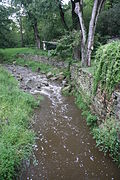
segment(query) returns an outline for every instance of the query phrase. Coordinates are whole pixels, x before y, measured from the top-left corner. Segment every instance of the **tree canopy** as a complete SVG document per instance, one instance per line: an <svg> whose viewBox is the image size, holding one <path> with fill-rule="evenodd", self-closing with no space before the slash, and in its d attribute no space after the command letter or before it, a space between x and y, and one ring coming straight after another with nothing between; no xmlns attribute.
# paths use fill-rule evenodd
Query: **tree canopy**
<svg viewBox="0 0 120 180"><path fill-rule="evenodd" d="M50 41L57 41L67 35L68 36L76 31L76 35L79 31L82 37L78 39L82 47L77 50L82 52L77 54L81 54L82 64L90 65L90 61L94 45L96 46L96 42L94 43L96 40L96 36L99 42L103 44L107 42L108 39L120 36L120 10L119 12L120 5L119 0L101 0L103 1L97 0L71 0L68 4L64 4L63 0L41 0L43 1L35 0L9 0L9 6L2 2L0 5L0 47L9 47L32 46L36 46L40 49L42 47L41 43L43 40ZM75 11L76 4L78 4L78 11L76 15ZM73 51L70 51L74 53L74 45L73 47Z"/></svg>

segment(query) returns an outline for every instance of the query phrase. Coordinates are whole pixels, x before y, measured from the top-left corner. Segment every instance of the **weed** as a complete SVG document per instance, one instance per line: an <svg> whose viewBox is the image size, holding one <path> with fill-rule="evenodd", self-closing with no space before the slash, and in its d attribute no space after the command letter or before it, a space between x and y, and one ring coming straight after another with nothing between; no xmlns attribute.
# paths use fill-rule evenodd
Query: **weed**
<svg viewBox="0 0 120 180"><path fill-rule="evenodd" d="M30 115L32 115L32 109L36 107L37 107L38 103L37 102L32 95L30 95L19 90L17 83L17 81L6 71L1 67L0 68L0 179L6 179L11 180L15 177L16 173L16 168L17 170L20 166L22 160L27 158L31 153L32 149L32 145L34 141L34 133L30 130L28 128L29 123Z"/></svg>
<svg viewBox="0 0 120 180"><path fill-rule="evenodd" d="M104 152L106 154L108 151L110 155L118 164L119 166L120 164L120 141L118 137L118 133L120 133L120 131L119 124L117 124L115 119L111 117L109 118L108 118L102 123L100 127L94 127L92 131L93 135L96 140L96 143L100 150Z"/></svg>
<svg viewBox="0 0 120 180"><path fill-rule="evenodd" d="M90 126L93 136L96 141L96 143L97 147L106 154L108 152L113 159L118 163L118 166L120 166L120 141L118 136L120 133L120 127L118 123L117 124L115 118L110 117L103 121L101 125L99 127L97 123L98 119L96 116L97 115L92 114L89 108L90 101L88 101L86 100L84 95L80 95L84 92L80 91L78 92L80 93L75 93L76 101L77 106L81 109L82 109L82 114L86 119L87 125Z"/></svg>

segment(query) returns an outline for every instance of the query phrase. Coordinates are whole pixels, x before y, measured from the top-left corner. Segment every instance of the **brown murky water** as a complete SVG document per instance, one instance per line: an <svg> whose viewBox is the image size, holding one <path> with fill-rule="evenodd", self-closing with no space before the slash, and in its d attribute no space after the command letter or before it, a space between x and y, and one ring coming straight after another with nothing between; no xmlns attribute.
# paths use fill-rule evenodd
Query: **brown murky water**
<svg viewBox="0 0 120 180"><path fill-rule="evenodd" d="M81 117L81 112L74 103L74 97L63 97L61 94L61 86L47 80L44 74L40 76L36 73L32 73L31 71L24 68L16 67L16 71L13 71L13 67L7 67L17 78L18 73L24 76L21 86L25 87L25 83L31 78L29 85L29 87L31 83L31 87L28 88L30 92L34 94L39 93L44 95L44 99L41 103L40 108L36 110L34 118L34 123L33 128L37 135L35 148L34 153L36 160L31 160L28 166L24 169L20 178L22 180L120 180L120 171L117 167L115 163L107 156L105 157L102 152L99 152L95 146L95 142L93 139L89 129L86 125L85 120ZM39 83L37 82L41 81L43 85L38 89L35 82Z"/></svg>

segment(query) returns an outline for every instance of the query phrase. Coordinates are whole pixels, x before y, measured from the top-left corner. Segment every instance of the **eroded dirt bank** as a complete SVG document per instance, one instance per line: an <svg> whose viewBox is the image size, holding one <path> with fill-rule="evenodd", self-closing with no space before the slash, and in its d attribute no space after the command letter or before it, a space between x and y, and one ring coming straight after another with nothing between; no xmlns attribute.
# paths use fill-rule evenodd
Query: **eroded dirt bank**
<svg viewBox="0 0 120 180"><path fill-rule="evenodd" d="M75 106L73 97L63 97L61 94L61 86L63 85L51 81L46 78L46 75L42 74L34 73L30 70L24 67L14 66L6 66L7 69L18 79L20 83L20 87L25 91L27 91L33 94L41 94L45 97L41 104L40 108L35 111L34 119L33 128L37 135L34 153L36 158L36 163L31 159L30 163L27 164L26 169L24 169L20 178L22 180L30 179L37 180L46 180L44 179L53 180L62 180L60 179L69 180L82 180L86 179L91 180L113 180L111 179L119 180L120 176L119 170L117 167L108 156L104 157L103 153L98 151L98 150L95 146L95 142L92 137L84 119L82 118L80 110Z"/></svg>

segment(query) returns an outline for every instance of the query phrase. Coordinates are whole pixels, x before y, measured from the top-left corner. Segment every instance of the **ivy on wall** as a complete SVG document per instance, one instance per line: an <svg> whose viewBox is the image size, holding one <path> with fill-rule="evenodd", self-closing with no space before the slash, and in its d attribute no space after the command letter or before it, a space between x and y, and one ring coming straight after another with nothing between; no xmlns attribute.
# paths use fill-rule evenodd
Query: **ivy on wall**
<svg viewBox="0 0 120 180"><path fill-rule="evenodd" d="M101 89L101 90L105 90L106 93L110 96L115 88L119 85L120 81L120 41L115 41L108 44L101 46L97 51L95 59L96 59L96 71L94 77L94 95L97 90L98 86L99 84Z"/></svg>

